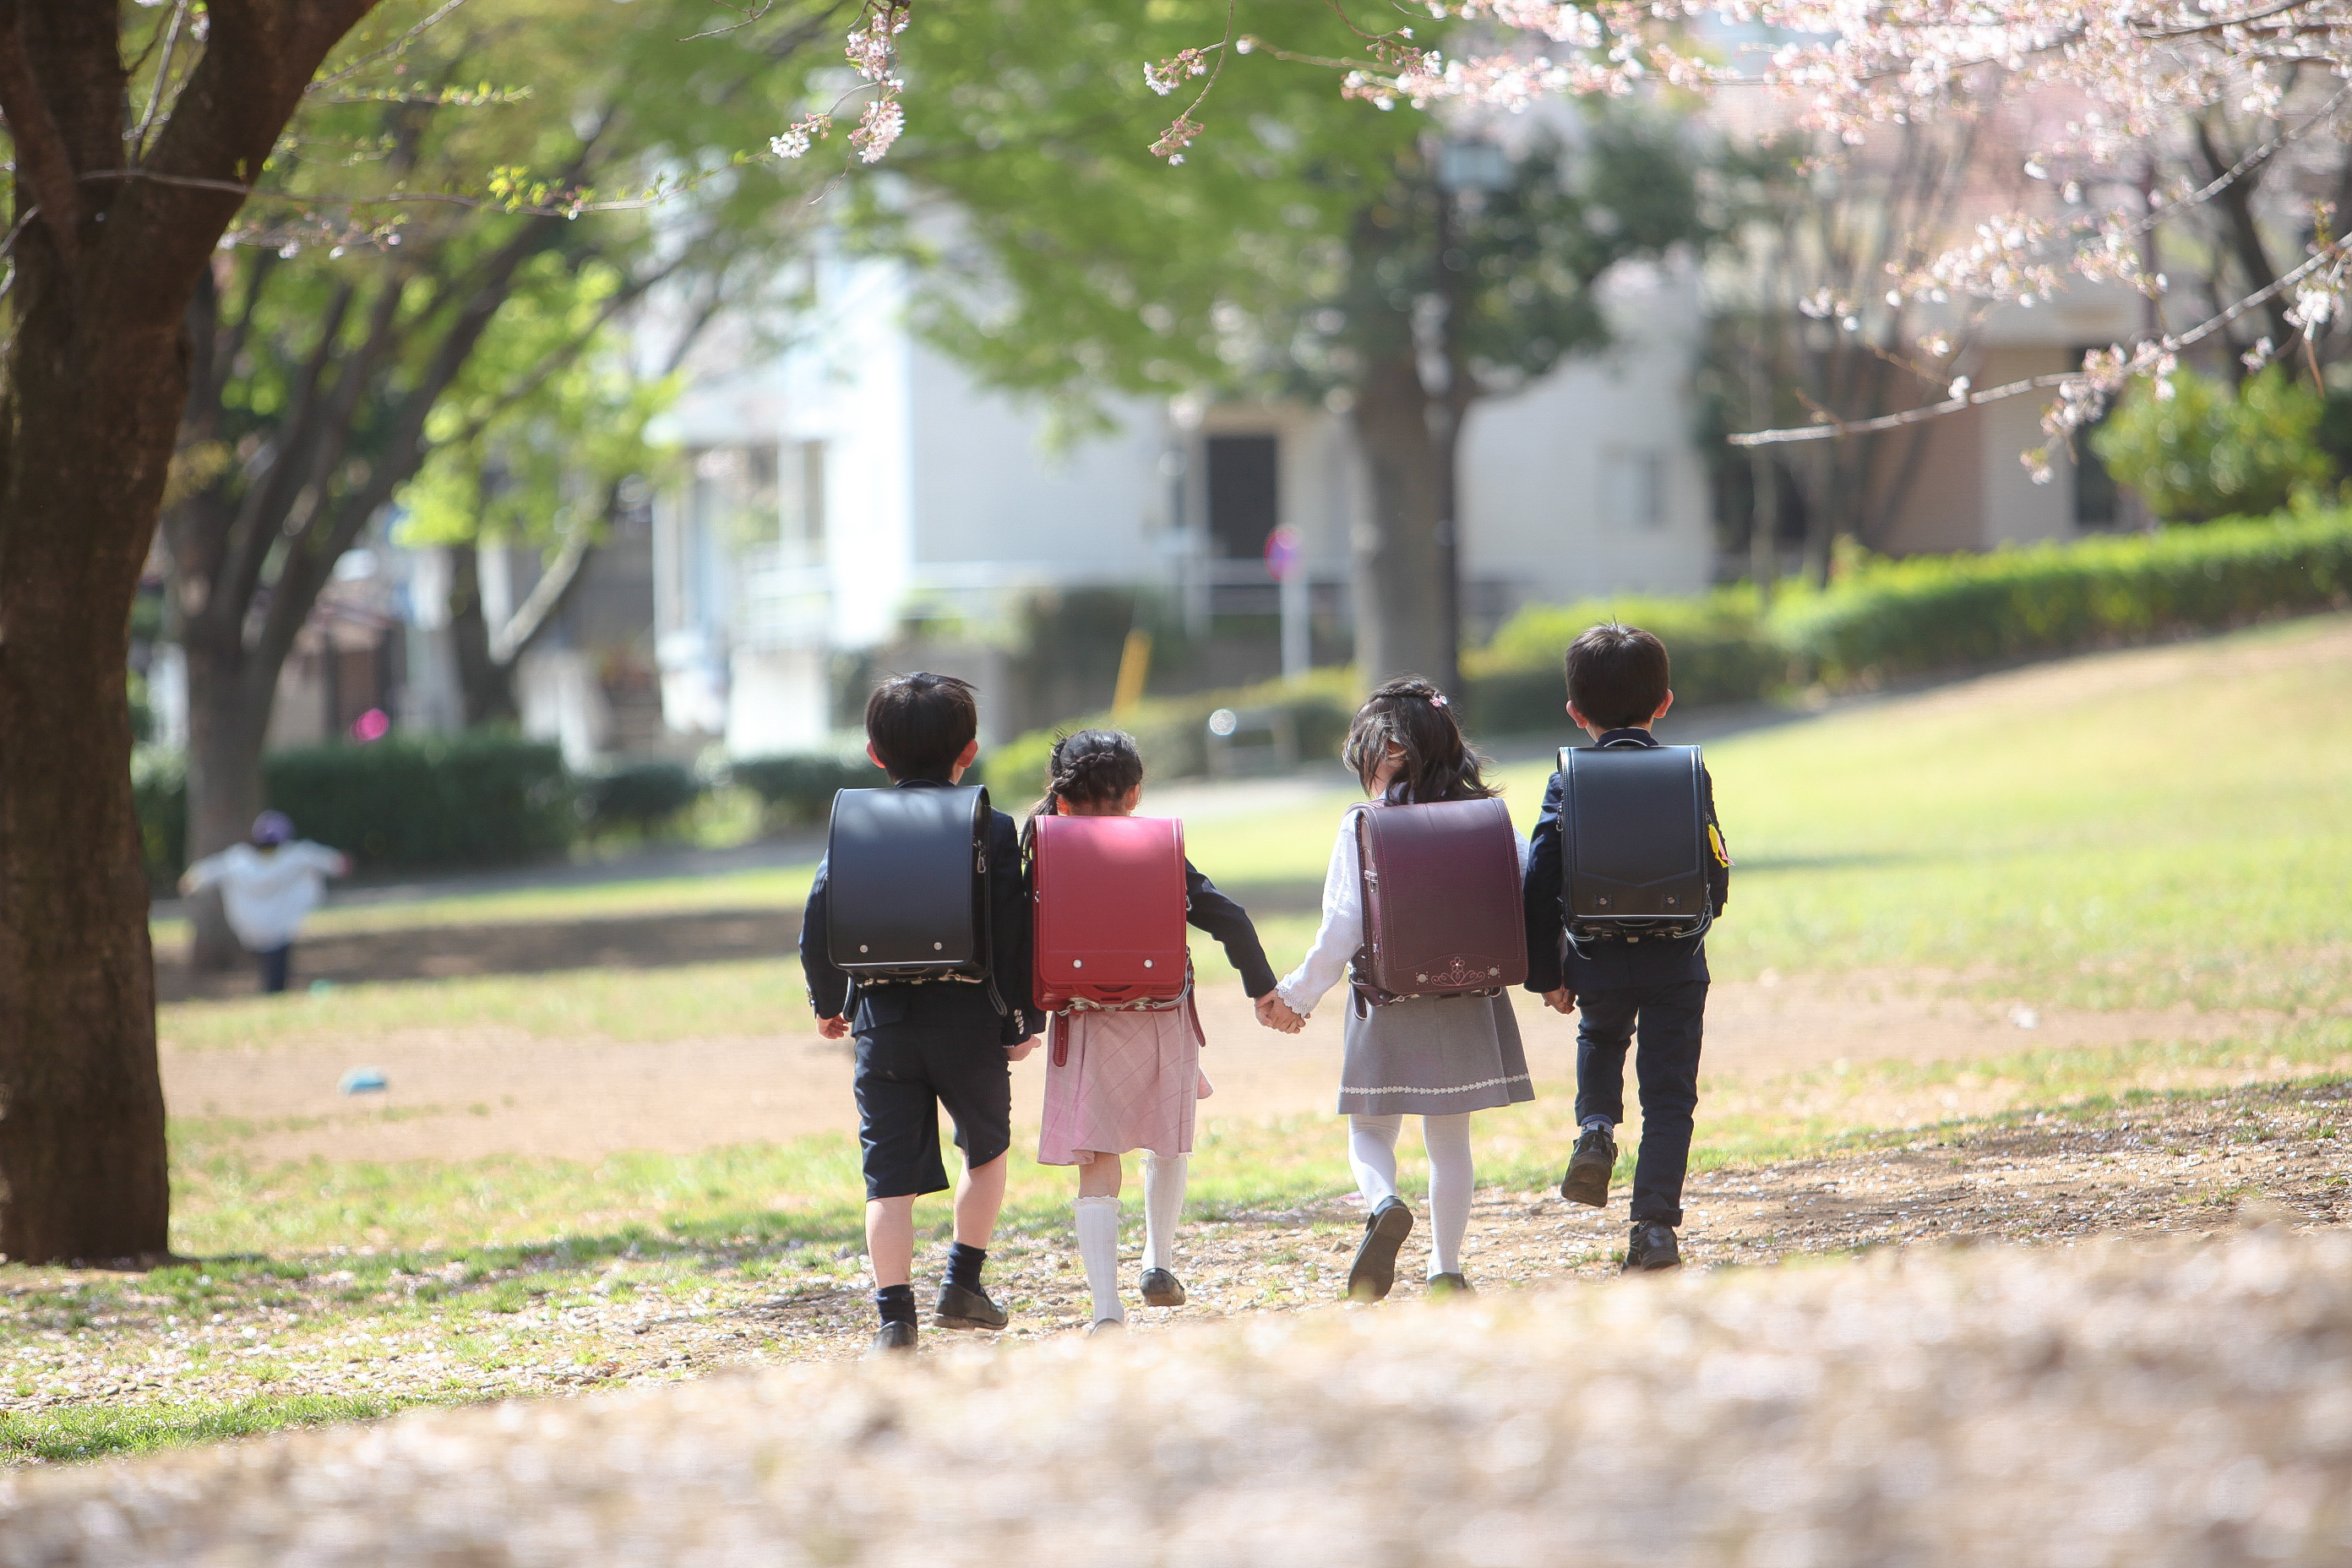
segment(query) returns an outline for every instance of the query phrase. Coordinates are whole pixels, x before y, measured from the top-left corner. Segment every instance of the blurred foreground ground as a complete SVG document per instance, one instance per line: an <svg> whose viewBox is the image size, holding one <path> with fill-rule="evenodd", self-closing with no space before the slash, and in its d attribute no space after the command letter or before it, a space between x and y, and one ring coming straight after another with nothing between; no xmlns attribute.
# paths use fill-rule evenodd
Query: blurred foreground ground
<svg viewBox="0 0 2352 1568"><path fill-rule="evenodd" d="M2352 1238L2267 1227L2199 1243L1886 1254L1861 1263L1640 1280L1435 1307L1340 1310L1139 1339L982 1348L894 1368L804 1366L578 1400L434 1415L63 1472L0 1472L0 1566L17 1568L184 1564L449 1565L1095 1563L1498 1568L1632 1564L2317 1565L2352 1561Z"/></svg>

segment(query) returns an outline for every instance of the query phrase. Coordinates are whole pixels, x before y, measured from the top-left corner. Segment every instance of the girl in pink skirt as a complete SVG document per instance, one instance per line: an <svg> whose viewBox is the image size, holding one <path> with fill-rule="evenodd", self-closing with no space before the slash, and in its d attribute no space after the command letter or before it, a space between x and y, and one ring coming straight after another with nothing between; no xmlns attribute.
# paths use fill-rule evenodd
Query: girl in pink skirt
<svg viewBox="0 0 2352 1568"><path fill-rule="evenodd" d="M1092 1332L1122 1326L1127 1316L1117 1288L1124 1153L1143 1150L1145 1244L1140 1295L1147 1304L1169 1308L1184 1303L1185 1291L1173 1271L1173 1236L1183 1199L1198 1099L1212 1092L1199 1064L1203 1037L1189 985L1183 998L1164 1010L1070 1009L1053 1016L1050 1032L1040 1163L1079 1167L1075 1227L1092 1300ZM1096 729L1060 739L1052 752L1047 789L1030 816L1132 816L1140 799L1144 765L1131 735ZM1187 921L1218 939L1254 1000L1271 997L1276 980L1244 909L1186 862Z"/></svg>

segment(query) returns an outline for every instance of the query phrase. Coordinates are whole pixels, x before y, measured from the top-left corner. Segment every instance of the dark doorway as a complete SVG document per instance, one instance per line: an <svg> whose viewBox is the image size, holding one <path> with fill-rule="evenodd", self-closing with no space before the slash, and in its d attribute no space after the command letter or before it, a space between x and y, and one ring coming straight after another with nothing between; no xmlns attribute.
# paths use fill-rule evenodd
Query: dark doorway
<svg viewBox="0 0 2352 1568"><path fill-rule="evenodd" d="M1268 537L1278 523L1278 440L1275 436L1212 436L1206 442L1209 532L1215 555L1235 559L1261 559Z"/></svg>

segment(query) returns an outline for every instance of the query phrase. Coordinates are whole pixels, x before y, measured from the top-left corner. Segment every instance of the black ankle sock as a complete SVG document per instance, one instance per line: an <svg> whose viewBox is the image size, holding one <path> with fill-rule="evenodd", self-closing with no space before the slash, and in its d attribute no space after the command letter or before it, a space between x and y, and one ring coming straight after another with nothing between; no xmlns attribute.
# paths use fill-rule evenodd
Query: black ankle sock
<svg viewBox="0 0 2352 1568"><path fill-rule="evenodd" d="M986 1248L974 1247L959 1242L952 1245L948 1258L946 1283L967 1289L980 1289L982 1270L987 1256Z"/></svg>
<svg viewBox="0 0 2352 1568"><path fill-rule="evenodd" d="M902 1322L912 1326L918 1322L915 1297L910 1283L877 1289L874 1294L874 1301L883 1323Z"/></svg>

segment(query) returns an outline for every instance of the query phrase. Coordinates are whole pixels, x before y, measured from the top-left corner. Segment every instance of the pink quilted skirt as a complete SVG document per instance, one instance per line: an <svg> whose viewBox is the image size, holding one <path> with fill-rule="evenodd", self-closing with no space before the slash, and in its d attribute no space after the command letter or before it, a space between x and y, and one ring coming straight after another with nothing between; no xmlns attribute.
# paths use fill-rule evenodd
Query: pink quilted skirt
<svg viewBox="0 0 2352 1568"><path fill-rule="evenodd" d="M1180 1007L1168 1011L1079 1011L1053 1016L1047 1037L1047 1069L1039 1162L1054 1165L1087 1164L1095 1153L1119 1154L1141 1148L1166 1157L1190 1153L1193 1143L1196 1101L1213 1091L1199 1063L1203 1037L1189 994Z"/></svg>

